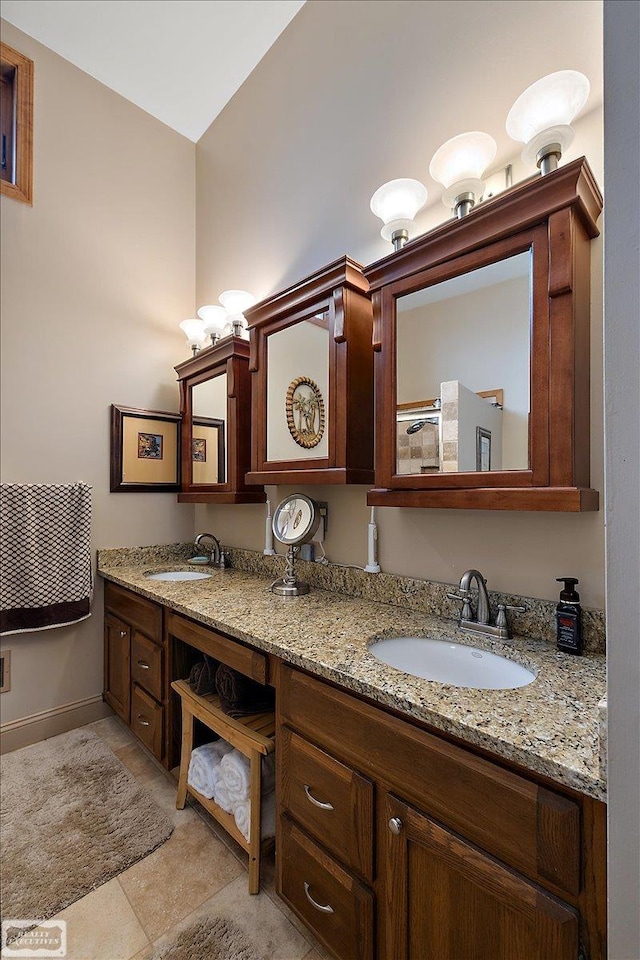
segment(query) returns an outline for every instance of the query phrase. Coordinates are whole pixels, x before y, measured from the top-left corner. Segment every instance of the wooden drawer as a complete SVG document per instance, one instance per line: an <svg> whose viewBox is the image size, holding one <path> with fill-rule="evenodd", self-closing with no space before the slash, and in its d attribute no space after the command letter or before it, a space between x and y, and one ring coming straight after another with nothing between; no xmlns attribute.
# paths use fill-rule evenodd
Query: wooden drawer
<svg viewBox="0 0 640 960"><path fill-rule="evenodd" d="M164 711L162 705L158 703L135 683L133 682L131 696L131 728L144 744L158 759L162 760L163 727Z"/></svg>
<svg viewBox="0 0 640 960"><path fill-rule="evenodd" d="M109 581L105 581L104 608L111 610L128 623L144 632L147 636L160 643L162 642L162 617L163 607L148 600Z"/></svg>
<svg viewBox="0 0 640 960"><path fill-rule="evenodd" d="M301 830L284 816L281 821L281 836L279 893L328 949L344 960L373 960L373 894L318 846Z"/></svg>
<svg viewBox="0 0 640 960"><path fill-rule="evenodd" d="M354 767L388 785L429 814L530 877L572 895L578 895L580 883L580 813L578 804L529 780L359 700L327 684L284 665L279 674L278 699L280 719Z"/></svg>
<svg viewBox="0 0 640 960"><path fill-rule="evenodd" d="M167 632L178 639L260 683L266 685L268 674L268 660L267 656L231 638L225 636L212 629L198 624L172 612L167 612Z"/></svg>
<svg viewBox="0 0 640 960"><path fill-rule="evenodd" d="M162 700L162 672L163 648L150 640L138 631L133 631L131 646L131 679L141 686L157 700Z"/></svg>
<svg viewBox="0 0 640 960"><path fill-rule="evenodd" d="M279 797L284 810L349 867L369 881L373 880L373 784L361 775L302 738L284 726L278 736L278 757Z"/></svg>

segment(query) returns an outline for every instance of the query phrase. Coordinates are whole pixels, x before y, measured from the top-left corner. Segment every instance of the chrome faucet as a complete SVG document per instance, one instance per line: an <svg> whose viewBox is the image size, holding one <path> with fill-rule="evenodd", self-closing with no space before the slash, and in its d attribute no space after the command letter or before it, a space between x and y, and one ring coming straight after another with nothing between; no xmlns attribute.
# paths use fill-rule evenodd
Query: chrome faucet
<svg viewBox="0 0 640 960"><path fill-rule="evenodd" d="M223 567L225 566L224 554L219 540L215 535L208 533L202 533L197 535L194 542L196 548L201 549L203 540L207 539L211 541L210 548L210 563Z"/></svg>
<svg viewBox="0 0 640 960"><path fill-rule="evenodd" d="M460 594L446 594L450 598L462 602L461 614L459 622L459 627L464 630L475 633L502 639L511 639L506 614L507 609L523 612L526 608L502 603L498 604L498 611L494 625L491 621L491 614L489 600L486 585L486 580L478 570L470 569L462 575L459 586ZM471 601L471 585L475 579L478 591L477 610L474 617Z"/></svg>

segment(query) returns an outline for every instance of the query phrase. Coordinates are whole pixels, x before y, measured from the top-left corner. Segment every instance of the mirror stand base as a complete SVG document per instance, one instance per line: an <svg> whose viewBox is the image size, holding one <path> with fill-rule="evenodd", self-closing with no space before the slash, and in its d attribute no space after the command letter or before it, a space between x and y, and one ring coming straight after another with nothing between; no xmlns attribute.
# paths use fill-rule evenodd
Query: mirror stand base
<svg viewBox="0 0 640 960"><path fill-rule="evenodd" d="M310 590L309 584L301 581L297 581L293 584L285 582L284 578L274 581L271 587L271 591L275 594L285 597L293 597L307 594Z"/></svg>

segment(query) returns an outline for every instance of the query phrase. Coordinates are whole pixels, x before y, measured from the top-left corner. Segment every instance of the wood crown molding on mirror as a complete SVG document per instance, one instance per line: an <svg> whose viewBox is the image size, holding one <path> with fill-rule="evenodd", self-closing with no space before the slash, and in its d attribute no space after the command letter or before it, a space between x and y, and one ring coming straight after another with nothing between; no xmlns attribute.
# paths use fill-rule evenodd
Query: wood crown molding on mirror
<svg viewBox="0 0 640 960"><path fill-rule="evenodd" d="M33 112L34 66L33 61L1 41L0 46L0 65L2 108L2 124L0 148L2 164L0 187L1 194L32 205L33 201Z"/></svg>
<svg viewBox="0 0 640 960"><path fill-rule="evenodd" d="M478 206L462 220L450 220L363 270L371 289L374 312L376 419L376 488L368 493L369 505L521 510L578 511L598 509L598 493L589 486L589 445L590 240L600 233L595 223L602 207L602 197L585 158L581 158L547 175L531 179ZM427 383L405 398L397 393L407 369L398 374L398 302L402 299L496 264L502 265L529 250L529 318L529 357L524 359L522 376L529 379L528 409L519 415L524 424L524 463L478 471L446 462L446 458L424 459L418 468L399 459L400 442L397 418L399 401L434 392L451 382L481 395L480 387L502 389L499 376L486 370L487 384L453 382L450 367L440 379L448 383ZM471 380L480 363L475 352L466 360ZM438 425L441 455L446 444L445 421L441 418ZM456 413L454 430L456 445L464 429ZM493 357L504 356L507 350L497 339ZM423 332L419 320L413 319L412 335ZM509 390L504 391L505 413L509 408ZM504 430L497 426L500 452ZM464 335L454 343L464 350ZM409 455L418 461L418 447Z"/></svg>

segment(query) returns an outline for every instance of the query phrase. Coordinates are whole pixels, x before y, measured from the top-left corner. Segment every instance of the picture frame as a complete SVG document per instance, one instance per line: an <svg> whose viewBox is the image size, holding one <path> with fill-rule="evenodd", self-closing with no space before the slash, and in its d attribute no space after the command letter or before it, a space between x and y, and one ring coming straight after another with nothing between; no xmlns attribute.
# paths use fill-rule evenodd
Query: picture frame
<svg viewBox="0 0 640 960"><path fill-rule="evenodd" d="M110 410L110 492L178 492L180 488L180 446L181 414L134 408L112 404Z"/></svg>
<svg viewBox="0 0 640 960"><path fill-rule="evenodd" d="M226 465L225 434L225 423L224 419L194 416L192 420L191 443L191 478L193 484L208 484L225 483Z"/></svg>

